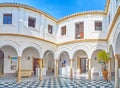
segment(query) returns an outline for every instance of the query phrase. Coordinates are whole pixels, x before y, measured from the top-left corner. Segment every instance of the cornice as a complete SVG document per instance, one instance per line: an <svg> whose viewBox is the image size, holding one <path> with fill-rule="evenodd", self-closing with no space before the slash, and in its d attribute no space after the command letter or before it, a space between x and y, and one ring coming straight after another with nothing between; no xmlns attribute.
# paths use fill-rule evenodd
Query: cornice
<svg viewBox="0 0 120 88"><path fill-rule="evenodd" d="M15 36L22 37L31 38L44 41L49 43L52 44L56 45L56 43L54 42L52 42L48 40L38 37L28 35L20 34L7 33L0 33L0 36Z"/></svg>
<svg viewBox="0 0 120 88"><path fill-rule="evenodd" d="M91 14L94 15L98 14L99 15L105 15L104 11L97 11L99 10L95 11L89 11L76 13L72 14L60 19L60 20L55 19L54 17L42 11L30 6L24 4L14 3L0 3L0 7L14 7L27 9L38 13L41 14L42 14L47 17L53 21L57 23L60 23L70 18L74 18L78 16L82 16ZM106 5L106 7L107 7L107 6Z"/></svg>
<svg viewBox="0 0 120 88"><path fill-rule="evenodd" d="M80 16L91 15L97 15L95 14L100 15L104 15L106 14L102 11L89 11L85 12L81 12L70 15L60 19L60 21L59 19L57 23L60 23L68 19L73 18Z"/></svg>
<svg viewBox="0 0 120 88"><path fill-rule="evenodd" d="M110 0L107 0L105 7L104 13L107 14L109 10L110 2Z"/></svg>
<svg viewBox="0 0 120 88"><path fill-rule="evenodd" d="M81 43L92 42L106 42L106 39L76 39L78 40L66 41L68 42L59 43L58 46L69 44L77 43Z"/></svg>
<svg viewBox="0 0 120 88"><path fill-rule="evenodd" d="M61 43L58 43L54 42L41 38L33 36L21 34L17 34L7 33L1 33L0 36L15 36L22 37L31 38L43 41L47 42L51 44L53 44L57 46L59 46L63 45L76 43L89 42L106 42L106 39L79 39L65 42Z"/></svg>
<svg viewBox="0 0 120 88"><path fill-rule="evenodd" d="M27 9L38 13L41 14L42 14L50 19L55 22L57 22L57 19L56 19L50 15L42 11L35 8L34 7L23 4L15 3L0 3L0 7L14 7Z"/></svg>

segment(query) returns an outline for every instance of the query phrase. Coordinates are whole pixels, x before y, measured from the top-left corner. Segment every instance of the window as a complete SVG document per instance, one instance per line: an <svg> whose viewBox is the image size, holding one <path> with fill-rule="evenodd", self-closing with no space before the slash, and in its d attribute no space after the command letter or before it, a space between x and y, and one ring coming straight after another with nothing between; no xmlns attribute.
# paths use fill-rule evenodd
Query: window
<svg viewBox="0 0 120 88"><path fill-rule="evenodd" d="M35 18L29 17L28 22L28 26L34 28L35 28L35 24L36 20Z"/></svg>
<svg viewBox="0 0 120 88"><path fill-rule="evenodd" d="M61 35L65 35L66 33L66 26L62 26L64 27L61 27Z"/></svg>
<svg viewBox="0 0 120 88"><path fill-rule="evenodd" d="M102 31L102 21L95 21L95 30Z"/></svg>
<svg viewBox="0 0 120 88"><path fill-rule="evenodd" d="M3 17L3 24L12 24L12 14L4 14Z"/></svg>
<svg viewBox="0 0 120 88"><path fill-rule="evenodd" d="M79 39L84 38L84 22L79 22L75 24L75 39Z"/></svg>
<svg viewBox="0 0 120 88"><path fill-rule="evenodd" d="M52 34L53 32L53 26L49 25L48 26L48 33Z"/></svg>

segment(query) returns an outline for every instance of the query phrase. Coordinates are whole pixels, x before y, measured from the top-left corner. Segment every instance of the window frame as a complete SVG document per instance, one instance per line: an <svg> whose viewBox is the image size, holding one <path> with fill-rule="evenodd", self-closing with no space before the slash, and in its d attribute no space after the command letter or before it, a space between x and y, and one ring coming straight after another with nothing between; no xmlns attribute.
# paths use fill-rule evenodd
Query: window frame
<svg viewBox="0 0 120 88"><path fill-rule="evenodd" d="M28 20L28 27L35 28L36 26L36 18L32 17L29 17ZM35 24L32 24L32 20L33 22Z"/></svg>
<svg viewBox="0 0 120 88"><path fill-rule="evenodd" d="M102 28L102 21L95 21L95 31L102 31L104 29ZM100 28L98 29L99 26ZM101 26L100 25L101 25ZM100 29L101 28L101 29Z"/></svg>
<svg viewBox="0 0 120 88"><path fill-rule="evenodd" d="M3 24L12 24L12 13L6 13L4 14L3 15ZM9 19L9 17L10 17L10 18Z"/></svg>
<svg viewBox="0 0 120 88"><path fill-rule="evenodd" d="M53 26L49 24L48 25L48 32L49 34L53 34Z"/></svg>
<svg viewBox="0 0 120 88"><path fill-rule="evenodd" d="M61 35L66 35L66 25L64 26L62 26L61 29Z"/></svg>
<svg viewBox="0 0 120 88"><path fill-rule="evenodd" d="M75 23L75 39L83 39L84 37L84 21L79 22ZM78 36L79 36L79 37L78 38Z"/></svg>

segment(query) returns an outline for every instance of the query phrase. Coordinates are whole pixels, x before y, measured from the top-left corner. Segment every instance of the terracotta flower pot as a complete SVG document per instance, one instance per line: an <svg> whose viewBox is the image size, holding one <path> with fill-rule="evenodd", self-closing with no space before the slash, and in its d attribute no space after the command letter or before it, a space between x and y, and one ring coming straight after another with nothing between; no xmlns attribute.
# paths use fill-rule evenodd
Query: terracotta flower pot
<svg viewBox="0 0 120 88"><path fill-rule="evenodd" d="M107 79L108 75L108 71L107 70L103 70L102 72L104 79L104 80L108 80L108 77Z"/></svg>

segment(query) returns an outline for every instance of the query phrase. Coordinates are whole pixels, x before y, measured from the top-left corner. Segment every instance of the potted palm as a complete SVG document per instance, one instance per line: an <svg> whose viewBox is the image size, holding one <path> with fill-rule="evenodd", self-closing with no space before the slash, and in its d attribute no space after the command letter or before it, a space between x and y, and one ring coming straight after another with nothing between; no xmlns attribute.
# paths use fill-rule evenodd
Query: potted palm
<svg viewBox="0 0 120 88"><path fill-rule="evenodd" d="M110 59L110 57L109 53L108 53L103 50L102 51L98 53L98 62L101 63L102 63L102 73L105 80L107 80L108 72L106 66Z"/></svg>

